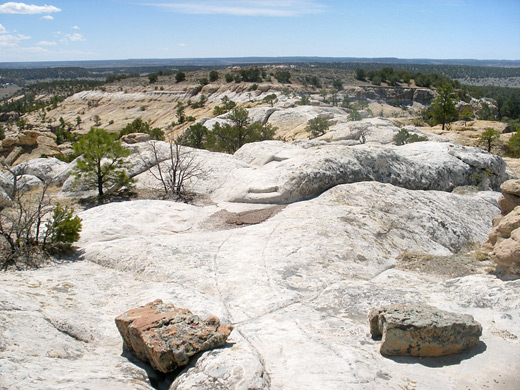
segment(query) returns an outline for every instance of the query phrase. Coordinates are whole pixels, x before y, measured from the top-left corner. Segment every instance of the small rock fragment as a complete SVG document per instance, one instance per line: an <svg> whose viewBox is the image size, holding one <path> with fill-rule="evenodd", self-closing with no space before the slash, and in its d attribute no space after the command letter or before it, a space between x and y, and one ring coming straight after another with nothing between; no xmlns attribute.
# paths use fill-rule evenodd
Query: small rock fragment
<svg viewBox="0 0 520 390"><path fill-rule="evenodd" d="M471 348L477 344L482 333L482 326L470 315L453 313L441 310L431 306L422 304L396 304L372 309L369 314L370 330L372 337L376 339L382 336L382 341L380 351L382 355L405 355L427 357L441 356L458 353Z"/></svg>
<svg viewBox="0 0 520 390"><path fill-rule="evenodd" d="M124 341L124 346L138 358L151 364L153 368L161 372L166 373L174 370L178 367L188 364L189 358L197 353L223 346L232 330L233 326L221 325L218 318L213 317L203 320L186 309L176 308L171 304L165 304L160 299L140 307L130 310L119 316L115 320L118 329Z"/></svg>

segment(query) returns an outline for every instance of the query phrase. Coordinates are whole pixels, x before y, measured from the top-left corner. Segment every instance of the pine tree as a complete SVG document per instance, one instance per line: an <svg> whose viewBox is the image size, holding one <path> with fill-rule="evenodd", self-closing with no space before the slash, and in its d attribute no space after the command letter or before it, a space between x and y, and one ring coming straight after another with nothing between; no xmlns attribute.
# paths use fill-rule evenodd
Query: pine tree
<svg viewBox="0 0 520 390"><path fill-rule="evenodd" d="M451 122L456 116L457 112L454 100L455 96L453 92L453 87L447 83L437 89L438 96L432 101L430 108L432 116L435 122L442 124L442 130L444 130L446 124Z"/></svg>
<svg viewBox="0 0 520 390"><path fill-rule="evenodd" d="M74 150L76 154L82 156L77 162L74 173L78 181L98 190L98 197L103 197L107 186L118 188L131 185L132 181L128 176L125 169L129 166L123 159L132 153L123 147L115 134L110 134L103 129L97 128L91 128L91 130L74 145Z"/></svg>

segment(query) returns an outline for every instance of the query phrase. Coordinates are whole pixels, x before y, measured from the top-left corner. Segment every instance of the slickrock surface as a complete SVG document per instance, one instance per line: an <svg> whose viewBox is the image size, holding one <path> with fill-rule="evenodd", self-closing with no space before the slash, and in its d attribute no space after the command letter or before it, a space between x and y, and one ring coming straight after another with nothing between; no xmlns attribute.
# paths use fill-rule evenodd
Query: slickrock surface
<svg viewBox="0 0 520 390"><path fill-rule="evenodd" d="M471 251L487 239L493 217L499 214L497 187L508 177L502 160L492 154L443 142L425 142L398 147L380 144L352 145L317 140L288 143L273 141L246 145L233 156L193 150L196 160L203 162L207 175L188 186L203 195L203 201L193 204L154 200L125 201L94 207L80 213L84 223L76 257L38 270L0 273L0 387L11 389L107 388L128 389L151 389L151 383L162 389L271 389L275 390L338 389L458 389L491 388L500 390L520 388L517 369L520 365L520 280L506 281L487 273L476 256L471 260ZM176 377L151 377L151 367L122 352L121 338L113 321L118 314L158 299L189 309L204 319L213 315L234 328L226 347L208 351L191 361ZM371 339L366 317L371 308L420 302L459 314L469 314L482 325L481 344L460 354L431 358L401 357L390 358L380 355L380 342ZM395 268L398 260L408 253L456 260L456 254L469 252L465 267L475 270L460 277ZM131 173L142 187L160 187L144 170L136 153L130 158L137 163ZM458 186L472 186L472 191L451 191ZM134 144L130 148L144 152L144 144Z"/></svg>

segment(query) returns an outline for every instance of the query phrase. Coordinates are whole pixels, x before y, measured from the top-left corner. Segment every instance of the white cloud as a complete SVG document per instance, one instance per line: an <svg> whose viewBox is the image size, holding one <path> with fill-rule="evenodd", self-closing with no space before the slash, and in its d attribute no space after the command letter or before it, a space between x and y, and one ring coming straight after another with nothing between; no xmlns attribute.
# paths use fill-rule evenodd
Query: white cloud
<svg viewBox="0 0 520 390"><path fill-rule="evenodd" d="M75 26L72 27L72 29L76 30L80 30L80 28L79 27L75 25Z"/></svg>
<svg viewBox="0 0 520 390"><path fill-rule="evenodd" d="M8 32L7 31L3 25L1 23L0 26L0 34L4 34Z"/></svg>
<svg viewBox="0 0 520 390"><path fill-rule="evenodd" d="M36 43L36 45L41 46L54 46L58 44L54 41L40 41Z"/></svg>
<svg viewBox="0 0 520 390"><path fill-rule="evenodd" d="M77 33L72 33L74 34L65 34L65 36L61 41L66 43L71 42L75 42L86 41L86 40L81 34Z"/></svg>
<svg viewBox="0 0 520 390"><path fill-rule="evenodd" d="M186 43L179 43L179 46L182 47L186 47L187 46Z"/></svg>
<svg viewBox="0 0 520 390"><path fill-rule="evenodd" d="M0 47L17 47L20 41L30 39L30 38L31 37L20 34L14 35L9 34L5 35L0 35Z"/></svg>
<svg viewBox="0 0 520 390"><path fill-rule="evenodd" d="M39 6L37 5L14 2L8 2L0 5L0 14L35 14L48 13L59 12L62 10L54 6L47 5Z"/></svg>
<svg viewBox="0 0 520 390"><path fill-rule="evenodd" d="M149 5L163 8L175 12L189 14L222 14L238 16L257 16L288 17L323 12L324 6L316 0L281 0L277 1L269 0L265 1L259 0L248 0L244 1L232 0L221 1L207 0L194 0L190 2L180 2L150 3L144 5Z"/></svg>
<svg viewBox="0 0 520 390"><path fill-rule="evenodd" d="M50 15L46 15L40 18L43 20L54 20L54 17Z"/></svg>

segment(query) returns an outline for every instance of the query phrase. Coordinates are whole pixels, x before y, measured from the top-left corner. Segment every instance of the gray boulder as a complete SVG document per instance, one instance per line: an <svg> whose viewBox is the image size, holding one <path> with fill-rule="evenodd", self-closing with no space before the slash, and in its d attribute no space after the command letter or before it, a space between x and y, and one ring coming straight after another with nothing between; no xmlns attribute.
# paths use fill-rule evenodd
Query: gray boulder
<svg viewBox="0 0 520 390"><path fill-rule="evenodd" d="M43 185L43 182L37 177L33 175L26 174L19 177L17 183L17 189L22 192L29 191L33 189L37 188Z"/></svg>
<svg viewBox="0 0 520 390"><path fill-rule="evenodd" d="M382 355L406 355L426 357L440 356L459 353L473 347L479 342L479 338L482 334L482 326L470 315L458 314L445 311L423 304L395 304L379 308L374 308L369 312L370 331L373 338L378 338L382 336L382 341L380 351Z"/></svg>
<svg viewBox="0 0 520 390"><path fill-rule="evenodd" d="M25 162L13 167L13 171L17 174L22 174L35 176L43 182L46 182L50 184L62 185L70 174L70 165L53 157L41 158L35 159Z"/></svg>

